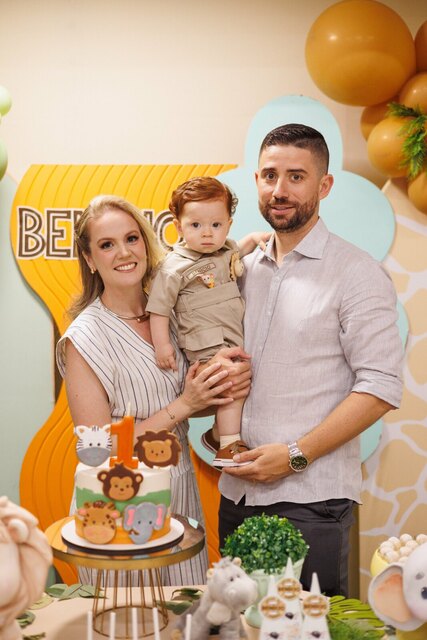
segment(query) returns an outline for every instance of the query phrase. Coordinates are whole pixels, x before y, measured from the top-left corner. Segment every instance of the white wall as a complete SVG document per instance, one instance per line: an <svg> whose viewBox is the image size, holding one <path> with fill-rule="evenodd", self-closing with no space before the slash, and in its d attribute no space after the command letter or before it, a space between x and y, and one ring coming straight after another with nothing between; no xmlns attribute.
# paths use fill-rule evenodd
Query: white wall
<svg viewBox="0 0 427 640"><path fill-rule="evenodd" d="M288 94L301 94L322 100L335 116L342 130L345 154L345 167L382 185L383 178L370 167L359 127L361 108L342 106L326 98L314 85L305 66L304 51L306 34L319 13L334 3L327 0L204 0L158 0L154 3L143 0L0 0L0 83L12 93L13 107L0 124L0 137L5 141L9 155L8 175L0 185L0 397L2 408L0 452L0 492L18 500L19 470L26 446L53 408L53 340L49 314L19 275L9 248L8 220L14 187L31 164L40 163L242 163L247 126L259 108L273 98ZM425 3L418 0L387 0L383 3L397 11L414 34L426 18Z"/></svg>

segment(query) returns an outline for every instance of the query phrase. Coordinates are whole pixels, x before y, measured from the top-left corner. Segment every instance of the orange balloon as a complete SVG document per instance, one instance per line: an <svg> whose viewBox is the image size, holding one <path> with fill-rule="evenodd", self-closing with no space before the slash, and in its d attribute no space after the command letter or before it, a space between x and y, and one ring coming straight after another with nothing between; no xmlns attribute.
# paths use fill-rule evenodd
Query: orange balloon
<svg viewBox="0 0 427 640"><path fill-rule="evenodd" d="M402 177L407 175L407 168L402 168L403 152L402 147L406 137L399 134L399 133L407 118L393 117L387 117L376 125L373 129L368 139L367 148L368 156L370 161L376 169L385 175L391 177Z"/></svg>
<svg viewBox="0 0 427 640"><path fill-rule="evenodd" d="M421 26L418 31L415 37L416 63L418 72L427 71L427 20Z"/></svg>
<svg viewBox="0 0 427 640"><path fill-rule="evenodd" d="M307 67L314 82L329 97L341 103L352 105L370 106L389 100L397 93L405 82L415 73L416 65L414 41L406 24L394 10L375 0L346 0L330 6L319 16L312 26L307 37L305 51Z"/></svg>
<svg viewBox="0 0 427 640"><path fill-rule="evenodd" d="M362 134L366 140L367 140L372 130L379 122L385 118L388 110L388 106L389 102L395 101L395 97L390 100L376 105L365 107L362 113L360 122Z"/></svg>
<svg viewBox="0 0 427 640"><path fill-rule="evenodd" d="M422 172L413 180L408 184L408 196L413 205L420 211L427 214L427 166L425 166Z"/></svg>
<svg viewBox="0 0 427 640"><path fill-rule="evenodd" d="M417 74L409 79L407 83L403 87L399 94L398 102L412 108L416 108L419 107L423 113L427 114L427 72Z"/></svg>

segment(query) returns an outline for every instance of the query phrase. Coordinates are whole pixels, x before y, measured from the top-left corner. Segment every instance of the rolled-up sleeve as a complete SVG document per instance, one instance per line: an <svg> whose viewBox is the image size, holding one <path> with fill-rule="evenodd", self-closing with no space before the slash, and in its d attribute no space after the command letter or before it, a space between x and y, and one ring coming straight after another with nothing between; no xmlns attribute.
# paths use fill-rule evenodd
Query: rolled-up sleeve
<svg viewBox="0 0 427 640"><path fill-rule="evenodd" d="M352 391L371 394L387 402L396 408L400 405L403 387L402 376L403 347L398 328L397 300L395 290L390 278L381 265L370 260L362 261L357 266L352 268L345 280L340 315L341 330L340 339L344 354L355 376L355 380Z"/></svg>

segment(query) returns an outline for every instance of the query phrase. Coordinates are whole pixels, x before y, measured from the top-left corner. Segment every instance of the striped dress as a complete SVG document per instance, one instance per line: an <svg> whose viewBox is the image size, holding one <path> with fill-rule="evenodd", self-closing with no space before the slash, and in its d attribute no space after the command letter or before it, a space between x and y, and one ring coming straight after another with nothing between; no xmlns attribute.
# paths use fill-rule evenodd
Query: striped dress
<svg viewBox="0 0 427 640"><path fill-rule="evenodd" d="M65 376L65 343L68 338L93 370L101 382L106 392L113 422L122 420L130 403L130 413L137 421L144 420L170 403L182 392L187 366L185 359L179 349L174 335L170 336L176 350L178 371L159 369L156 363L153 346L136 333L126 322L109 314L97 297L72 323L59 341L57 347L57 363L61 376ZM188 421L176 424L175 433L179 439L182 450L179 464L171 469L171 512L192 517L203 524L203 518L199 495L190 456L187 438ZM191 559L167 568L163 577L163 584L177 585L204 584L208 565L206 548L200 553ZM85 570L87 576L79 576L87 582L93 582L92 570ZM74 513L73 503L70 512Z"/></svg>

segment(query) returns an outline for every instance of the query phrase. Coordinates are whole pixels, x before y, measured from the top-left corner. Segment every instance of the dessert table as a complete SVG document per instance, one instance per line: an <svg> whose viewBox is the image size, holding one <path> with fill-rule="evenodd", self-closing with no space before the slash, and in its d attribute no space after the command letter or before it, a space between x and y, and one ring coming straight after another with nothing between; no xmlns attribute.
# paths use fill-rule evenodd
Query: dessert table
<svg viewBox="0 0 427 640"><path fill-rule="evenodd" d="M116 638L131 638L131 609L137 608L138 631L139 637L145 637L153 634L152 606L158 609L160 630L165 629L169 622L169 612L165 605L167 599L161 571L174 564L191 558L201 551L205 543L205 533L198 521L174 514L173 519L179 523L183 534L168 547L160 546L149 549L139 549L131 545L120 551L111 551L106 547L89 550L69 543L64 540L65 531L69 523L73 521L72 517L65 518L52 524L45 532L56 558L77 566L83 566L96 570L95 598L91 599L75 599L77 604L73 601L60 601L54 604L56 609L61 606L65 609L69 608L73 617L73 627L80 619L79 612L83 612L83 622L85 628L87 611L92 608L93 616L93 631L105 637L109 635L109 618L112 611L116 614ZM136 575L138 580L136 588L132 583L132 578ZM53 620L46 620L50 627ZM79 637L76 629L74 638ZM73 602L64 608L66 602ZM61 624L64 622L60 613Z"/></svg>
<svg viewBox="0 0 427 640"><path fill-rule="evenodd" d="M93 600L89 598L75 598L70 600L56 601L44 608L33 611L36 617L34 622L22 631L27 635L46 633L46 640L87 640L87 614L92 608ZM161 640L169 640L176 617L173 613L169 612L169 620L167 626L160 631ZM249 640L258 640L260 630L247 626L242 616L243 624L248 634ZM163 587L166 600L170 599L174 590L179 587ZM107 637L93 630L93 640L100 640ZM124 599L124 589L118 588L118 598L120 604ZM147 603L151 606L150 591L146 588ZM120 627L116 626L116 630L120 633ZM199 589L204 589L203 584ZM147 638L153 638L152 634ZM214 638L219 636L211 636Z"/></svg>

